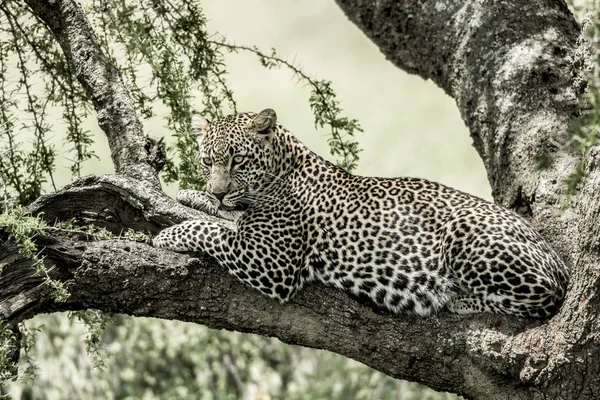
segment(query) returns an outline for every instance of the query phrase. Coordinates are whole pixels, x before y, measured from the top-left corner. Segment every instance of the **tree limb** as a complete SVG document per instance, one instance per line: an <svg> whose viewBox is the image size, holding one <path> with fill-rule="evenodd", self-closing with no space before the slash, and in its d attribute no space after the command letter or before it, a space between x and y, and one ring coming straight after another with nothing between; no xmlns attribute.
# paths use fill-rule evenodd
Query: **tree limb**
<svg viewBox="0 0 600 400"><path fill-rule="evenodd" d="M543 386L548 372L547 355L537 353L524 344L540 333L558 328L556 320L542 323L490 315L463 317L446 314L426 319L385 314L356 302L337 290L317 284L310 285L288 304L280 304L243 285L205 256L195 257L157 250L145 244L119 240L89 242L86 235L76 238L53 235L38 238L37 245L44 248L43 254L52 278L63 282L71 295L65 303L56 303L41 278L32 274L31 263L18 257L13 242L5 241L0 251L0 262L7 264L0 277L0 318L11 325L42 312L92 308L138 316L148 316L200 323L210 327L275 336L284 342L329 350L358 360L391 376L420 382L437 389L453 391L469 397L528 398ZM93 223L115 231L128 227L155 232L163 225L192 217L205 218L202 214L178 205L159 192L149 193L136 180L118 176L89 177L51 195L43 197L29 208L33 214L40 213L49 221L74 216L81 223ZM561 338L555 331L554 342Z"/></svg>
<svg viewBox="0 0 600 400"><path fill-rule="evenodd" d="M122 174L142 179L158 187L159 183L157 175L148 162L148 155L145 149L146 141L141 123L137 117L133 99L123 82L119 71L102 51L91 26L83 10L76 0L26 0L34 15L46 25L58 41L66 57L68 63L85 89L97 112L98 123L107 136L116 173Z"/></svg>
<svg viewBox="0 0 600 400"><path fill-rule="evenodd" d="M528 328L535 329L538 324L516 319L491 316L464 318L448 314L426 319L407 316L401 318L373 310L352 300L340 291L317 284L310 285L289 303L281 304L242 284L202 254L199 258L155 249L145 244L121 240L90 242L84 234L79 238L54 235L37 238L37 245L44 248L45 262L52 278L64 282L71 296L65 303L57 303L52 298L50 289L42 284L42 278L31 274L31 263L18 257L13 242L5 241L0 252L0 262L8 263L0 278L0 318L12 324L41 312L94 308L111 312L195 322L211 327L274 336L288 343L327 349L360 361L392 376L420 381L432 387L472 395L483 395L500 387L509 392L507 385L513 385L506 373L518 374L526 356L509 368L483 354L471 337L485 333L493 336L491 347L500 348L510 336ZM157 231L162 224L190 217L182 206L170 215L165 214L162 202L170 203L159 192L149 195L135 191L136 182L128 178L107 176L98 178L87 178L57 193L42 198L30 208L33 214L44 211L43 217L50 220L64 216L74 216L114 230L126 227ZM432 367L439 372L431 375Z"/></svg>

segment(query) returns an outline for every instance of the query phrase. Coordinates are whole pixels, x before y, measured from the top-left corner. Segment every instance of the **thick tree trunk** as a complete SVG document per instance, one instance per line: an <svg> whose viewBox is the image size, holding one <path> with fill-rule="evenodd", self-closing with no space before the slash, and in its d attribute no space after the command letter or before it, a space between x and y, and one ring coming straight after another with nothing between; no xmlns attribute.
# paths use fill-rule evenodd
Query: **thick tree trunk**
<svg viewBox="0 0 600 400"><path fill-rule="evenodd" d="M571 199L566 191L565 178L575 170L581 156L570 151L564 140L567 126L579 113L577 100L585 83L579 28L562 0L536 0L501 2L477 1L448 2L432 1L385 1L337 0L343 10L379 47L389 60L399 67L433 81L454 98L485 165L496 201L524 213L562 254L573 270L568 297L559 315L540 327L514 336L498 350L483 345L482 352L510 361L522 351L526 361L521 365L518 379L527 385L533 384L539 388L528 393L551 398L596 398L600 387L597 381L600 366L597 347L599 338L598 311L600 218L598 152L592 151L585 167L588 176L578 196ZM543 171L536 167L535 157L543 152L550 154L554 162Z"/></svg>
<svg viewBox="0 0 600 400"><path fill-rule="evenodd" d="M211 260L156 250L145 244L119 240L97 242L57 234L38 238L53 278L63 282L72 296L64 303L53 302L50 289L31 273L30 260L21 259L11 241L5 241L0 251L0 261L7 264L0 276L0 318L11 326L38 313L72 309L94 308L118 313L193 321L212 327L276 336L284 342L329 350L351 357L394 377L421 382L433 388L458 393L470 398L501 399L538 398L591 399L600 397L600 295L600 162L600 153L592 151L585 167L588 175L578 196L569 199L562 181L574 170L580 158L561 144L566 125L578 114L577 98L583 85L582 62L578 54L579 29L564 4L560 0L466 1L368 1L337 0L344 11L398 67L431 79L454 97L486 167L497 201L522 211L560 251L573 270L567 299L558 315L548 321L535 322L488 315L461 317L446 314L424 319L383 314L355 302L342 293L318 284L309 286L289 303L282 305L237 282ZM157 188L155 178L150 172L138 133L120 129L138 124L129 101L112 107L113 93L126 94L119 76L101 57L77 57L76 43L94 54L101 54L90 30L82 43L73 26L89 29L80 9L73 0L27 0L33 11L53 31L78 77L107 121L123 121L125 117L107 118L117 112L134 121L123 125L101 124L110 139L118 175L86 178L54 194L43 197L29 208L32 213L42 212L47 221L71 218L103 226L116 233L128 227L151 232L184 219L209 217L176 204ZM536 170L534 158L541 150L551 153L554 161L548 169ZM95 73L86 73L90 63L100 60L96 67L110 69L99 88Z"/></svg>

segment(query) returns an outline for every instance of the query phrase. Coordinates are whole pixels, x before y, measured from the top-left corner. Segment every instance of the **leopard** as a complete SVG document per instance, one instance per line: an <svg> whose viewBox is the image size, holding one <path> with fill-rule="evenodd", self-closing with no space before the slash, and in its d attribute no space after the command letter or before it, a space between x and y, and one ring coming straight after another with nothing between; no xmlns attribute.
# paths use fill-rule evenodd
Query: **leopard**
<svg viewBox="0 0 600 400"><path fill-rule="evenodd" d="M153 240L153 247L179 252L206 253L235 277L266 295L286 303L309 282L318 281L345 291L351 296L385 312L429 317L443 310L455 314L493 313L528 318L548 318L557 312L565 296L569 275L566 265L550 245L525 218L505 207L427 179L405 177L395 178L365 177L352 174L313 152L278 122L273 108L258 112L238 113L210 121L194 113L191 122L191 133L197 140L200 167L206 183L204 191L186 189L178 193L177 200L184 205L221 217L214 220L188 220L162 230Z"/></svg>

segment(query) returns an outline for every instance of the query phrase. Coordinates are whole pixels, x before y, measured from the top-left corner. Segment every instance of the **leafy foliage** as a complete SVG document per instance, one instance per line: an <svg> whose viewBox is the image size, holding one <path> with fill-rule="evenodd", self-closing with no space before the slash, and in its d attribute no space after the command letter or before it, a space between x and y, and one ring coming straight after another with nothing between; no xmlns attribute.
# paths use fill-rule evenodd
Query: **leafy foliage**
<svg viewBox="0 0 600 400"><path fill-rule="evenodd" d="M62 110L62 118L68 127L66 141L72 155L71 170L75 176L80 176L82 163L95 156L91 147L93 143L89 132L82 128L82 122L90 112L90 105L83 90L70 70L60 48L45 26L33 20L23 2L1 2L0 7L0 32L5 39L0 42L0 173L19 204L28 204L41 195L47 183L56 190L55 178L56 149L48 141L54 128L48 117L50 109L56 106ZM32 139L30 146L18 139L23 136L21 132L30 132Z"/></svg>
<svg viewBox="0 0 600 400"><path fill-rule="evenodd" d="M9 397L4 390L9 389L8 381L18 379L21 384L29 384L34 382L38 368L33 359L33 347L36 342L37 335L40 331L38 327L30 327L22 323L18 325L18 333L20 333L21 338L20 342L17 334L2 322L0 322L0 400ZM11 358L20 345L19 365Z"/></svg>
<svg viewBox="0 0 600 400"><path fill-rule="evenodd" d="M15 338L11 329L7 326L0 322L0 383L14 377L17 372L13 361L9 356L15 349L16 344L15 342Z"/></svg>
<svg viewBox="0 0 600 400"><path fill-rule="evenodd" d="M42 326L30 326L21 322L18 328L21 333L21 353L19 359L19 381L26 384L32 384L35 380L39 369L35 361L34 355L35 351L35 346L37 342L37 338L41 331Z"/></svg>
<svg viewBox="0 0 600 400"><path fill-rule="evenodd" d="M35 237L49 228L41 219L32 217L26 214L21 207L16 207L10 211L0 214L0 229L5 230L16 243L20 255L32 261L35 274L43 277L45 284L53 288L52 294L55 301L64 301L68 298L69 294L60 281L52 280L49 275L49 271L44 262L44 257L39 255L39 250L34 242Z"/></svg>
<svg viewBox="0 0 600 400"><path fill-rule="evenodd" d="M204 183L198 166L195 141L190 135L189 122L193 111L194 93L200 92L202 107L199 112L211 119L219 118L226 112L237 111L233 91L227 86L223 51L252 51L266 68L285 67L311 86L310 106L315 116L315 125L320 128L329 126L331 154L339 158L339 166L351 170L356 166L359 151L357 142L350 139L360 128L356 120L343 117L331 82L315 79L274 52L266 54L253 47L241 46L214 39L206 30L206 20L196 2L166 1L120 1L93 0L87 8L103 48L122 72L140 115L147 119L153 117L156 104L163 103L170 111L166 123L176 142L168 149L171 156L162 175L166 182L178 182L181 188L201 188ZM57 150L47 142L56 128L47 114L52 107L60 109L67 128L65 141L71 152L71 169L74 176L80 176L82 164L95 156L92 135L81 126L91 110L84 91L76 80L60 49L45 26L32 20L25 6L18 2L0 3L0 28L9 40L0 42L0 172L18 203L28 204L38 197L49 184L54 190ZM34 147L30 150L16 136L19 131L32 132ZM140 78L149 68L150 74L149 83ZM29 117L21 118L22 102ZM17 81L7 78L17 75ZM7 60L17 60L14 65Z"/></svg>
<svg viewBox="0 0 600 400"><path fill-rule="evenodd" d="M69 319L77 318L87 326L86 338L84 340L86 352L90 359L93 368L105 368L106 353L105 349L101 346L101 338L108 324L112 321L113 317L112 315L96 310L87 310L83 311L73 312L69 314Z"/></svg>

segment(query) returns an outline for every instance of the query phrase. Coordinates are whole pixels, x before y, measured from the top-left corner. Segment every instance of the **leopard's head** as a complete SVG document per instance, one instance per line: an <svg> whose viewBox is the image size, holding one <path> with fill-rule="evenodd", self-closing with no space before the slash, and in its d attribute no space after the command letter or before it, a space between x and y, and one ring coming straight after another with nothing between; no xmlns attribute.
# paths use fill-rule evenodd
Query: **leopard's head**
<svg viewBox="0 0 600 400"><path fill-rule="evenodd" d="M222 210L244 209L245 205L254 203L267 197L266 191L278 177L283 155L277 141L278 129L275 110L266 109L258 113L241 113L228 116L212 122L198 115L193 115L191 125L192 134L196 136L199 148L199 159L206 183L206 192L212 196Z"/></svg>

